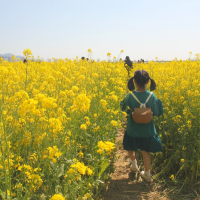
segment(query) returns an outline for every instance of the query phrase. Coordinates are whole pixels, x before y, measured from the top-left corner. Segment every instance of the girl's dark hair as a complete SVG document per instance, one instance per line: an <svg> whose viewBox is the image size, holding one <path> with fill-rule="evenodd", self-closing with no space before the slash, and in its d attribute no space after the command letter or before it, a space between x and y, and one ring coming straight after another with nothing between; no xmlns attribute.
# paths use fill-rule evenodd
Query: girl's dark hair
<svg viewBox="0 0 200 200"><path fill-rule="evenodd" d="M132 91L135 89L134 83L134 79L138 85L138 86L142 87L146 87L145 86L148 82L150 78L150 81L151 81L150 90L152 91L156 89L156 84L154 80L149 77L149 75L147 71L143 70L137 70L136 72L135 70L134 76L134 78L133 76L130 80L129 78L128 84L128 88L131 92Z"/></svg>

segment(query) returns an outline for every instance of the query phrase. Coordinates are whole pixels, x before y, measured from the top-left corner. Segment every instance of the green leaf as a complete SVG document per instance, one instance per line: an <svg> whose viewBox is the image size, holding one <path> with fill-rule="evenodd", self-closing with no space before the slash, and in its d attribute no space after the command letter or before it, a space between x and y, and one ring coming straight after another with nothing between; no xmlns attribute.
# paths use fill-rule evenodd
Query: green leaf
<svg viewBox="0 0 200 200"><path fill-rule="evenodd" d="M55 168L55 164L51 161L50 160L50 164L53 169Z"/></svg>
<svg viewBox="0 0 200 200"><path fill-rule="evenodd" d="M109 163L108 159L107 159L103 160L103 162L101 164L102 168L101 166L101 170L98 175L100 177L105 170L106 170L109 165Z"/></svg>
<svg viewBox="0 0 200 200"><path fill-rule="evenodd" d="M64 173L64 164L61 164L58 175L58 177L61 177Z"/></svg>
<svg viewBox="0 0 200 200"><path fill-rule="evenodd" d="M99 179L100 180L96 180L99 182L103 184L105 183Z"/></svg>
<svg viewBox="0 0 200 200"><path fill-rule="evenodd" d="M29 191L28 190L25 194L24 198L21 200L27 200L29 195Z"/></svg>
<svg viewBox="0 0 200 200"><path fill-rule="evenodd" d="M5 193L1 191L3 190L0 189L0 195L4 200L5 198Z"/></svg>

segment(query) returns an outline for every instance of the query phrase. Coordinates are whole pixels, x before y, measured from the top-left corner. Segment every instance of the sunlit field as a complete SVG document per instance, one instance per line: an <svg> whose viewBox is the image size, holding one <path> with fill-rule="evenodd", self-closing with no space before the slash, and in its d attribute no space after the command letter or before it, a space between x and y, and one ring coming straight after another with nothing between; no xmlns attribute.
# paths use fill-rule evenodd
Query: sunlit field
<svg viewBox="0 0 200 200"><path fill-rule="evenodd" d="M125 120L126 113L121 113L119 104L127 93L127 72L124 66L124 62L95 62L84 60L68 60L68 59L49 62L29 61L25 63L14 61L10 62L0 59L0 178L0 195L2 199L96 199L109 178L109 174L113 172L113 163L116 158L116 152L115 139L117 135L117 131ZM195 184L200 176L200 81L200 63L198 59L194 61L174 61L167 63L160 63L152 62L133 65L132 75L136 69L145 69L156 82L157 88L154 92L163 103L164 109L164 116L154 118L157 130L164 147L163 152L152 154L152 168L155 179L163 178L175 181L182 181L186 184ZM25 52L26 57L31 52Z"/></svg>

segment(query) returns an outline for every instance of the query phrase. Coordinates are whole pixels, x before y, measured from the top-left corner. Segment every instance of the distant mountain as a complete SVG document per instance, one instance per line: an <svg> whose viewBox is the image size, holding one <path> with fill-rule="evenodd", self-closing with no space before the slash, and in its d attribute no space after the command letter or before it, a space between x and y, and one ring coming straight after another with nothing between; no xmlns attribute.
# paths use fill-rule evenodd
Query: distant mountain
<svg viewBox="0 0 200 200"><path fill-rule="evenodd" d="M12 57L13 54L9 53L6 53L2 55L5 57Z"/></svg>
<svg viewBox="0 0 200 200"><path fill-rule="evenodd" d="M1 57L5 60L7 60L11 61L11 57L15 54L8 53L4 53L6 54L0 54L0 58ZM21 60L25 59L24 58L23 56L15 56L15 57L20 59Z"/></svg>

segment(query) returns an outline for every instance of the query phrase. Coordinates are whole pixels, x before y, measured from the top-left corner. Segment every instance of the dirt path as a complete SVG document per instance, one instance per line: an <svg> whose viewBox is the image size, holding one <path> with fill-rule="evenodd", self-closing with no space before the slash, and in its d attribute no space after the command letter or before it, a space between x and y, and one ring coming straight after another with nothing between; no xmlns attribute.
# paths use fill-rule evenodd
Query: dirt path
<svg viewBox="0 0 200 200"><path fill-rule="evenodd" d="M155 183L151 184L147 183L140 177L139 173L133 173L130 171L130 167L131 163L129 157L127 153L123 148L122 143L124 132L124 130L120 130L118 133L118 136L116 140L116 143L118 147L117 154L119 156L116 160L114 164L115 168L115 172L111 175L112 179L109 185L108 186L106 193L103 199L104 200L141 200L145 199L152 200L158 199L167 200L172 198L168 198L165 192L164 188Z"/></svg>

